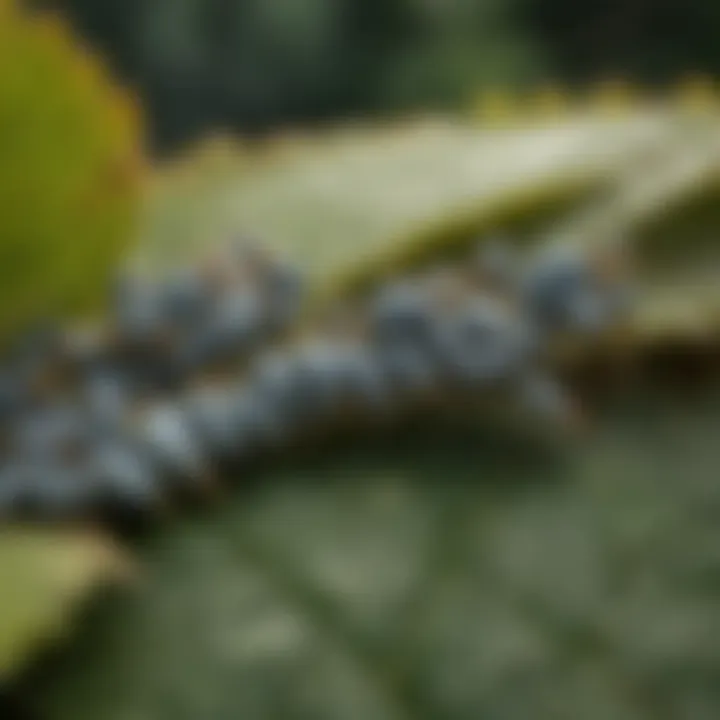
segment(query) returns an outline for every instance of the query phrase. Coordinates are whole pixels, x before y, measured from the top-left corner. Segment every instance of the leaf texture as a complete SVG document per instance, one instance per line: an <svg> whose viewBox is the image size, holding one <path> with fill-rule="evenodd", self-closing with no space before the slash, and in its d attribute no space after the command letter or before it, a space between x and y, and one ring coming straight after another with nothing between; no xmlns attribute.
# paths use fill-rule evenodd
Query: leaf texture
<svg viewBox="0 0 720 720"><path fill-rule="evenodd" d="M140 592L89 629L72 656L38 695L46 718L143 718L183 720L201 717L316 718L603 718L713 717L720 707L718 691L720 610L718 599L720 485L716 481L720 403L716 393L694 400L650 396L608 403L591 443L556 456L508 437L433 430L377 445L348 448L261 476L256 490L241 492L222 511L178 525L153 539L145 551L149 579Z"/></svg>

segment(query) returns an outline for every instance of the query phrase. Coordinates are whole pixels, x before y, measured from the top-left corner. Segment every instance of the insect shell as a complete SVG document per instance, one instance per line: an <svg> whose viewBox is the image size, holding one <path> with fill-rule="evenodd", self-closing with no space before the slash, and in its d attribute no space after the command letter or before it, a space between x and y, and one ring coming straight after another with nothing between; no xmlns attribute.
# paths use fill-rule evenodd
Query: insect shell
<svg viewBox="0 0 720 720"><path fill-rule="evenodd" d="M182 407L192 432L196 435L199 444L212 459L220 466L233 465L245 460L250 460L259 454L268 438L267 429L264 434L262 419L257 410L258 401L254 400L247 387L232 383L205 383L188 389L181 401ZM279 439L270 433L272 439Z"/></svg>
<svg viewBox="0 0 720 720"><path fill-rule="evenodd" d="M336 428L374 425L390 419L397 406L398 398L390 382L390 378L375 348L364 338L324 339L311 345L302 361L306 370L307 391L323 396L323 402L319 410L321 421Z"/></svg>
<svg viewBox="0 0 720 720"><path fill-rule="evenodd" d="M192 494L205 488L212 463L225 455L242 456L252 451L278 446L285 438L281 411L253 386L223 388L223 403L218 396L193 404L193 412L173 401L160 399L157 392L165 386L157 374L172 370L172 344L179 329L202 340L196 324L199 318L211 321L210 347L222 356L242 348L263 319L257 300L227 285L214 294L194 276L175 277L168 286L126 274L117 283L109 328L77 328L64 331L59 354L43 345L31 356L33 369L59 357L64 370L69 369L66 390L76 399L68 404L62 396L48 406L27 403L17 378L8 371L0 409L8 420L9 457L0 479L0 511L3 517L16 513L46 517L82 515L88 509L106 505L122 506L137 510L157 505L162 498L178 490ZM283 291L295 287L291 275L280 273L277 288Z"/></svg>
<svg viewBox="0 0 720 720"><path fill-rule="evenodd" d="M81 520L104 516L119 517L126 513L136 516L153 513L163 506L162 485L149 464L145 462L140 454L118 442L107 441L92 448L87 456L74 462L60 462L46 458L17 457L7 462L0 474L0 519L44 520Z"/></svg>
<svg viewBox="0 0 720 720"><path fill-rule="evenodd" d="M441 386L441 372L435 358L422 349L411 345L400 343L386 343L379 347L375 348L375 355L393 395L397 397L399 404L404 405L412 399L424 400L430 400L436 396Z"/></svg>
<svg viewBox="0 0 720 720"><path fill-rule="evenodd" d="M38 458L52 462L62 462L71 461L85 454L96 438L96 429L89 418L72 405L60 401L49 405L35 408L18 416L9 437L9 451L21 456Z"/></svg>
<svg viewBox="0 0 720 720"><path fill-rule="evenodd" d="M93 479L95 487L95 505L101 514L112 517L120 517L157 514L166 510L168 503L164 481L160 474L160 467L152 462L149 456L122 438L108 438L103 442L98 444L85 463L84 469Z"/></svg>
<svg viewBox="0 0 720 720"><path fill-rule="evenodd" d="M269 396L253 383L249 382L246 386L238 388L235 393L235 425L241 448L245 457L251 457L286 448L297 431L297 427L291 424L279 400Z"/></svg>
<svg viewBox="0 0 720 720"><path fill-rule="evenodd" d="M375 419L383 419L394 412L397 402L397 394L392 384L392 379L380 353L371 346L358 342L341 348L341 373L343 397L350 411Z"/></svg>
<svg viewBox="0 0 720 720"><path fill-rule="evenodd" d="M188 420L178 403L168 400L149 403L136 410L128 427L132 447L145 458L154 468L160 480L164 482L169 495L176 493L182 498L205 498L216 490L214 475L212 469L212 461L194 433Z"/></svg>
<svg viewBox="0 0 720 720"><path fill-rule="evenodd" d="M450 380L471 380L474 372L478 381L501 372L524 347L523 320L518 314L513 314L511 305L470 284L462 270L452 268L424 277L410 286L400 285L379 299L380 312L375 311L376 330L371 337L401 386L420 390ZM412 332L407 331L406 317L412 319Z"/></svg>
<svg viewBox="0 0 720 720"><path fill-rule="evenodd" d="M338 336L309 338L285 352L269 353L259 358L249 381L249 389L267 407L272 408L287 441L293 443L309 441L336 431L358 420L358 415L377 417L387 410L392 396L380 363L370 347L355 339Z"/></svg>
<svg viewBox="0 0 720 720"><path fill-rule="evenodd" d="M596 251L581 250L573 247L560 247L547 251L529 265L524 274L522 292L526 311L549 338L558 334L574 335L585 337L600 334L615 322L626 308L630 299L629 284L622 272L621 258L616 263L613 250L601 248Z"/></svg>
<svg viewBox="0 0 720 720"><path fill-rule="evenodd" d="M284 367L288 367L281 354L274 358L269 353L267 359L252 370L242 380L204 380L188 389L180 401L180 407L189 428L196 438L198 446L214 463L223 466L250 462L263 455L288 446L296 433L298 425L290 412L289 398L285 381Z"/></svg>
<svg viewBox="0 0 720 720"><path fill-rule="evenodd" d="M470 283L466 267L459 266L409 286L401 285L406 304L398 307L423 308L423 333L414 335L411 342L407 333L384 333L376 345L396 388L406 389L401 402L411 408L423 390L429 404L452 407L494 399L508 406L518 402L526 414L552 421L555 425L580 425L580 414L569 396L541 370L543 344L549 339L542 333L535 316L523 302L520 267L516 266L503 278L509 281L500 291L470 274ZM381 307L394 311L397 306L389 303ZM414 304L407 303L406 297L413 297ZM589 332L599 332L594 326Z"/></svg>
<svg viewBox="0 0 720 720"><path fill-rule="evenodd" d="M249 393L263 407L266 424L271 417L275 436L285 443L295 444L301 441L307 441L322 431L323 427L336 418L342 402L340 391L340 373L332 345L310 340L305 341L286 350L268 353L258 358L249 379Z"/></svg>
<svg viewBox="0 0 720 720"><path fill-rule="evenodd" d="M432 307L427 294L423 292L417 282L406 280L388 284L382 288L370 302L369 313L369 328L373 342L381 344L399 342L416 345L422 344L427 340L432 322Z"/></svg>
<svg viewBox="0 0 720 720"><path fill-rule="evenodd" d="M124 419L132 410L141 395L141 389L134 383L132 378L120 371L113 368L100 367L87 374L78 385L78 403L99 428L109 429L121 427Z"/></svg>
<svg viewBox="0 0 720 720"><path fill-rule="evenodd" d="M524 318L513 312L511 308L492 297L478 295L469 299L467 303L437 325L436 340L441 363L450 383L465 387L479 387L512 379L527 365L532 362L534 346L532 334Z"/></svg>
<svg viewBox="0 0 720 720"><path fill-rule="evenodd" d="M206 369L220 368L239 360L256 348L262 339L265 328L263 313L259 298L247 291L236 291L218 297L210 313L202 327L184 339L176 354L184 376L192 377L194 373Z"/></svg>
<svg viewBox="0 0 720 720"><path fill-rule="evenodd" d="M192 380L203 371L221 371L246 358L261 344L287 328L299 312L301 288L297 273L287 265L266 258L260 250L254 256L241 256L221 247L208 254L199 268L176 271L162 281L132 278L132 285L117 296L115 315L116 354L124 367L135 366L134 373L139 374L152 386L171 388Z"/></svg>
<svg viewBox="0 0 720 720"><path fill-rule="evenodd" d="M33 513L44 516L83 514L88 508L112 505L136 511L159 506L165 498L177 495L202 496L216 464L243 462L314 435L331 434L346 423L353 428L369 427L390 415L414 409L425 392L451 399L479 394L498 385L515 387L520 404L541 417L567 422L577 417L570 399L537 365L536 346L548 338L534 334L534 322L544 326L549 317L577 323L571 304L587 291L601 295L609 286L598 283L586 258L568 264L554 261L530 269L520 304L514 305L446 270L420 278L389 283L360 308L366 319L352 333L317 334L289 347L259 356L245 379L213 385L191 385L186 391L159 398L152 385L138 389L135 365L114 344L74 348L82 392L79 408L56 407L46 416L35 414L15 428L13 458L0 473L0 514ZM241 348L262 316L257 304L226 286L205 305L201 314L221 341L209 340L212 351ZM140 311L123 316L127 307L118 307L120 337L142 345L166 320L155 290L134 298ZM174 317L188 322L187 339L201 338L188 310L198 298L178 294ZM168 358L150 341L162 364ZM193 373L208 362L203 354ZM146 394L153 400L137 405ZM126 318L142 320L137 327ZM133 303L126 293L121 302Z"/></svg>
<svg viewBox="0 0 720 720"><path fill-rule="evenodd" d="M187 331L201 323L208 315L215 290L203 275L198 268L181 268L170 273L163 283L161 300L163 307L163 313L169 323L176 328L181 328Z"/></svg>

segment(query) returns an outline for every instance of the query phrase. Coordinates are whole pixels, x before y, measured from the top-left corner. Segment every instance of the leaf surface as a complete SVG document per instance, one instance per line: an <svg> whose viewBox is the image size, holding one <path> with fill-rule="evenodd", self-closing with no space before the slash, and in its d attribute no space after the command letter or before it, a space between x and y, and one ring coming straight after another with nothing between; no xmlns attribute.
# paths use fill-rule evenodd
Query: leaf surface
<svg viewBox="0 0 720 720"><path fill-rule="evenodd" d="M647 400L606 416L594 441L559 460L501 437L433 432L385 447L350 449L260 474L254 490L241 491L218 513L165 528L141 552L150 567L143 589L92 625L72 661L49 681L42 705L50 718L130 717L365 718L585 717L654 718L661 707L718 709L720 702L711 687L719 656L705 635L718 626L714 527L695 518L703 504L718 502L710 477L717 461L711 439L720 424L718 404L691 407ZM145 257L151 261L197 251L199 227L209 232L244 227L308 265L319 285L336 290L361 277L396 269L413 256L440 247L459 228L493 227L545 204L551 191L566 198L587 180L619 178L630 148L653 148L669 129L642 117L630 126L610 123L496 132L443 125L393 133L337 137L334 144L298 145L233 177L224 166L222 182L194 203L168 205L154 217ZM641 194L621 227L653 217L657 209L646 198L693 197L685 181ZM638 314L639 334L650 333L646 315L662 306L655 299ZM687 532L687 545L672 551L668 537ZM691 488L678 484L690 466ZM659 560L669 553L675 558L668 569ZM656 296L667 297L667 277Z"/></svg>
<svg viewBox="0 0 720 720"><path fill-rule="evenodd" d="M63 639L70 632L77 604L100 585L120 580L128 569L127 561L118 548L107 539L95 534L54 530L41 530L17 528L0 531L0 672L0 682L7 680L22 670L37 650L45 648L50 642Z"/></svg>
<svg viewBox="0 0 720 720"><path fill-rule="evenodd" d="M557 456L501 436L433 431L337 451L261 475L254 490L241 491L219 512L184 522L154 538L143 553L149 567L143 590L94 624L50 684L40 687L44 717L62 719L147 717L155 720L217 718L528 718L657 718L662 709L674 717L713 717L720 709L720 650L714 639L720 629L718 486L720 396L716 393L694 400L652 396L608 403L591 441Z"/></svg>

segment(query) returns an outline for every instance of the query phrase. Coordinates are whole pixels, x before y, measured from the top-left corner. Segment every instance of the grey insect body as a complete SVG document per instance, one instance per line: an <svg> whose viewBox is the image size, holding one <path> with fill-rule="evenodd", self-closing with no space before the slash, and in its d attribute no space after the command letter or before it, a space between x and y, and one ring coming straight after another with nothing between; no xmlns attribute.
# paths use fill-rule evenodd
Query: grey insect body
<svg viewBox="0 0 720 720"><path fill-rule="evenodd" d="M343 373L344 392L351 406L367 412L384 414L393 409L395 398L391 385L391 378L385 366L379 353L370 348L359 345L347 347Z"/></svg>
<svg viewBox="0 0 720 720"><path fill-rule="evenodd" d="M163 488L161 480L149 458L129 444L118 439L112 439L98 445L87 462L86 469L94 479L98 503L102 506L109 506L120 509L141 511L156 506L161 502Z"/></svg>
<svg viewBox="0 0 720 720"><path fill-rule="evenodd" d="M200 445L209 457L215 458L220 462L231 460L241 454L243 440L242 433L238 427L240 415L234 395L223 388L206 387L196 389L190 392L184 401L185 413L188 422Z"/></svg>
<svg viewBox="0 0 720 720"><path fill-rule="evenodd" d="M98 430L104 429L108 430L119 427L131 411L138 397L140 389L131 379L121 372L112 368L100 367L85 375L79 384L79 398L81 406L88 415L90 421L96 424Z"/></svg>
<svg viewBox="0 0 720 720"><path fill-rule="evenodd" d="M164 479L180 481L183 485L192 487L193 483L201 480L208 469L206 459L182 411L171 402L157 404L149 408L140 419L137 429L137 437L148 456L157 464L159 472Z"/></svg>
<svg viewBox="0 0 720 720"><path fill-rule="evenodd" d="M299 349L297 358L298 366L298 377L295 392L297 406L306 421L311 423L315 421L323 422L332 417L342 408L345 388L344 383L347 364L346 359L346 349L343 344L326 341L317 341Z"/></svg>
<svg viewBox="0 0 720 720"><path fill-rule="evenodd" d="M74 407L62 405L56 405L31 411L17 421L10 437L10 451L20 457L29 458L38 458L48 462L63 463L83 456L91 446L95 438L95 428L87 416Z"/></svg>
<svg viewBox="0 0 720 720"><path fill-rule="evenodd" d="M547 255L528 269L523 286L523 299L528 313L545 332L568 332L585 335L597 334L613 323L627 306L630 298L626 284L603 282L589 258L576 250L561 249Z"/></svg>
<svg viewBox="0 0 720 720"><path fill-rule="evenodd" d="M434 391L439 387L440 377L440 369L435 357L421 349L401 343L387 344L376 350L378 360L386 376L390 392L401 399L408 396L413 397L426 394Z"/></svg>
<svg viewBox="0 0 720 720"><path fill-rule="evenodd" d="M234 432L237 439L236 452L250 457L261 451L280 447L292 437L294 427L290 424L279 399L275 399L252 385L238 389L233 393L234 411Z"/></svg>
<svg viewBox="0 0 720 720"><path fill-rule="evenodd" d="M370 320L373 339L378 343L393 342L404 342L419 345L427 341L433 322L433 315L428 298L416 284L407 281L392 284L380 291L370 306Z"/></svg>
<svg viewBox="0 0 720 720"><path fill-rule="evenodd" d="M12 363L0 370L0 427L5 445L4 465L0 469L0 516L74 517L107 505L136 512L156 507L173 493L203 491L209 470L217 464L234 463L285 448L306 436L330 431L359 415L378 421L416 407L412 402L425 396L455 399L459 393L509 388L522 407L542 422L573 423L575 407L561 385L540 369L540 352L558 329L598 334L615 318L625 299L617 287L604 282L584 255L560 254L541 258L518 280L516 260L502 246L490 246L474 257L472 269L484 282L468 282L467 274L446 270L415 280L392 282L352 311L353 322L339 332L325 329L282 349L257 355L247 377L206 385L211 369L234 370L234 361L248 356L298 317L303 289L299 273L259 251L238 252L205 272L189 270L158 283L125 276L117 289L109 336L101 333L87 344L67 342L58 356L54 342L33 353L25 368ZM72 367L71 382L54 401L34 392L37 378L59 358Z"/></svg>
<svg viewBox="0 0 720 720"><path fill-rule="evenodd" d="M437 328L437 343L445 370L454 381L476 385L491 384L514 376L529 362L532 349L532 337L521 318L515 316L501 304L488 297L478 297Z"/></svg>
<svg viewBox="0 0 720 720"><path fill-rule="evenodd" d="M163 284L161 292L162 311L167 320L173 327L188 330L195 327L205 319L209 311L213 294L213 290L199 272L194 269L187 269L174 272Z"/></svg>

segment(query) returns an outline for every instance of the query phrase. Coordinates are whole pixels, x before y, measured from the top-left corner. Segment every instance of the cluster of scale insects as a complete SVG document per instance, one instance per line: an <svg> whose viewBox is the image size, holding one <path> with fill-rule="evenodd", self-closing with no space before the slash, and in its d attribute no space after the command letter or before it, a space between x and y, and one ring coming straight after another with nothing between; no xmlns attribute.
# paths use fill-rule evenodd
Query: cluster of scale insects
<svg viewBox="0 0 720 720"><path fill-rule="evenodd" d="M172 498L199 495L212 489L217 474L232 466L236 475L255 457L285 449L311 435L332 433L338 427L365 428L445 403L472 403L495 394L536 414L542 422L573 423L574 402L548 370L544 352L559 334L595 335L604 331L621 313L626 289L592 253L556 252L521 261L505 243L483 243L462 262L389 281L322 318L291 341L307 291L302 273L248 242L236 242L194 267L151 279L127 272L116 279L107 319L94 328L44 329L25 338L7 356L0 372L0 420L3 444L0 465L0 519L65 520L112 514L141 515L154 512Z"/></svg>

